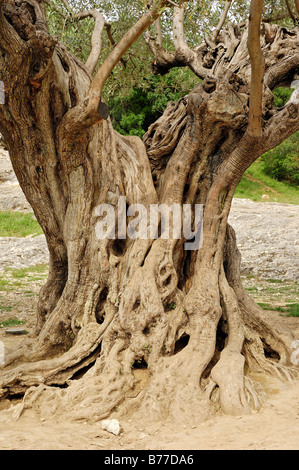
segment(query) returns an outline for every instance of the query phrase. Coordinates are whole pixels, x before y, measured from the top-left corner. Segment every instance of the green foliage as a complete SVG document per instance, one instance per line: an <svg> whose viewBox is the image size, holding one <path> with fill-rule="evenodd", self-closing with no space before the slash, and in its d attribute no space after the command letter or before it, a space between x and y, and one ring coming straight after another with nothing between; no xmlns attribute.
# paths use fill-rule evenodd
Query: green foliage
<svg viewBox="0 0 299 470"><path fill-rule="evenodd" d="M290 316L299 317L299 303L295 303L290 305L289 305L286 310L286 316Z"/></svg>
<svg viewBox="0 0 299 470"><path fill-rule="evenodd" d="M114 127L118 132L124 135L137 135L141 138L147 130L150 124L157 120L161 115L170 101L176 101L189 92L195 85L199 83L199 79L187 68L169 70L171 71L163 77L151 75L142 77L136 87L132 89L124 96L121 90L109 98L108 104Z"/></svg>
<svg viewBox="0 0 299 470"><path fill-rule="evenodd" d="M266 174L279 181L286 181L299 186L299 132L297 132L282 143L282 144L266 153L262 158L262 169Z"/></svg>
<svg viewBox="0 0 299 470"><path fill-rule="evenodd" d="M173 302L166 305L166 311L168 311L175 310L176 306L177 305Z"/></svg>
<svg viewBox="0 0 299 470"><path fill-rule="evenodd" d="M295 185L291 185L284 181L279 181L264 173L263 164L263 157L255 161L245 173L235 191L235 197L250 199L256 201L263 201L263 195L267 196L266 202L276 202L292 204L299 204L299 187Z"/></svg>
<svg viewBox="0 0 299 470"><path fill-rule="evenodd" d="M198 83L198 78L187 68L172 69L165 77L153 76L151 66L153 58L142 36L131 47L123 58L123 62L117 65L107 81L103 93L104 98L108 104L114 127L120 134L143 136L151 123L158 119L170 101L175 101L185 95ZM74 55L85 62L91 50L90 42L94 25L93 18L77 19L68 13L62 0L51 0L56 9L46 7L51 35L56 35ZM116 44L130 28L145 12L146 0L108 0L103 3L97 0L87 3L83 0L69 0L74 14L92 7L99 10L111 25L111 33ZM185 38L190 47L198 47L205 34L209 35L217 24L224 8L225 2L189 0L186 4L185 19ZM263 173L279 181L286 181L297 185L299 179L298 156L298 137L289 139L263 157ZM281 0L268 0L264 5L263 17L274 18L282 14L286 16L277 24L293 27L285 2ZM163 46L169 51L173 50L172 34L172 21L173 9L170 5L161 15L161 26L163 34ZM231 5L227 19L235 23L242 22L248 17L250 3L236 0ZM289 100L292 90L284 87L279 87L274 92L274 105L281 108ZM102 49L98 64L98 68L112 50L112 46L104 29L102 37ZM248 185L255 186L254 182L244 177L237 190L242 191L242 184L245 193L248 189ZM151 35L156 35L154 23L150 28ZM263 183L259 189L264 194ZM59 14L57 8L64 14Z"/></svg>
<svg viewBox="0 0 299 470"><path fill-rule="evenodd" d="M285 314L284 316L290 316L299 317L299 303L294 303L283 306L277 306L262 302L258 302L258 305L264 310L269 310L278 311Z"/></svg>
<svg viewBox="0 0 299 470"><path fill-rule="evenodd" d="M299 191L297 186L299 182L299 131L274 148L264 155L248 169L238 186L235 195L237 197L246 197L259 201L264 194L268 195L269 199L278 202L299 203ZM289 100L294 90L286 87L279 87L274 90L274 105L279 108L284 106Z"/></svg>
<svg viewBox="0 0 299 470"><path fill-rule="evenodd" d="M294 89L286 87L279 87L275 89L273 93L274 95L274 105L277 107L283 107L288 101L294 90Z"/></svg>
<svg viewBox="0 0 299 470"><path fill-rule="evenodd" d="M20 325L25 323L25 321L19 320L15 318L10 318L1 322L0 323L0 328L7 327L19 326Z"/></svg>

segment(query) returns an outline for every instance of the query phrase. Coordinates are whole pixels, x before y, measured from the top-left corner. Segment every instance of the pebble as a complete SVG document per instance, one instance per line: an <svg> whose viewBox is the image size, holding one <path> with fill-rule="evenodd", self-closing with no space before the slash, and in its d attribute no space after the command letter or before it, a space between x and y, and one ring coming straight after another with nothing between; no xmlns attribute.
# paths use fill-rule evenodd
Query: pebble
<svg viewBox="0 0 299 470"><path fill-rule="evenodd" d="M116 419L107 419L102 421L102 429L103 429L115 435L119 435L120 433L120 424L118 420Z"/></svg>

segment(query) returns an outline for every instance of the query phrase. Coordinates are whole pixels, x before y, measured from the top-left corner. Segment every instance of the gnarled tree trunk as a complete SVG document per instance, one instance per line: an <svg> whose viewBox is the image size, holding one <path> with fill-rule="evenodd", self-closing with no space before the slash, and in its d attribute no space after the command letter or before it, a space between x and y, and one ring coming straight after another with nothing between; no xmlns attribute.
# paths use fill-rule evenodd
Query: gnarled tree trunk
<svg viewBox="0 0 299 470"><path fill-rule="evenodd" d="M251 126L249 107L251 67L247 46L248 28L231 27L214 37L215 43L201 45L192 57L185 51L178 30L176 51L168 64L192 62L192 68L203 80L189 95L168 106L161 118L150 127L143 139L123 136L114 131L103 102L91 114L87 107L97 96L89 70L48 33L43 7L38 1L18 2L0 0L0 68L6 87L6 102L0 109L0 131L4 136L18 180L46 236L50 255L49 277L39 296L36 334L25 347L8 357L0 379L2 397L24 394L23 404L16 409L16 417L27 407L38 403L37 410L46 417L60 414L62 408L73 417L98 420L109 415L116 406L124 412L138 410L154 420L167 415L176 419L198 416L201 421L219 403L224 412L238 414L260 407L259 388L252 379L254 373L275 373L282 378L290 378L294 372L289 361L291 338L286 338L267 323L267 318L242 288L239 268L240 258L233 229L228 225L227 220L235 188L244 172L259 156L299 129L298 104L291 101L281 110L274 108L272 90L278 85L291 82L299 66L298 30L291 32L277 26L262 25L262 48L265 65L263 104L257 126ZM125 196L127 205L142 204L149 211L152 204L204 205L202 245L198 250L184 250L184 239L144 238L98 239L99 204L110 204L117 211L120 196ZM156 68L167 66L161 46L156 49ZM138 373L141 366L146 377L144 388L138 389Z"/></svg>

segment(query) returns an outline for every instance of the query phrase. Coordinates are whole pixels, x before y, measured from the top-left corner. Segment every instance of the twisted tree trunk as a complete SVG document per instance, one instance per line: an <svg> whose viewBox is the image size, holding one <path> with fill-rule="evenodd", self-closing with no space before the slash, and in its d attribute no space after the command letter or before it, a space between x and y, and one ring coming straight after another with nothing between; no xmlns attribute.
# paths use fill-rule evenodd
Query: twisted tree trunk
<svg viewBox="0 0 299 470"><path fill-rule="evenodd" d="M68 413L73 417L96 420L108 416L116 406L125 413L138 410L154 420L165 416L204 419L219 403L224 412L238 414L260 407L259 387L252 379L254 373L275 373L282 378L290 378L294 373L289 358L292 338L286 338L267 324L267 318L241 287L239 266L240 260L233 229L226 223L234 191L245 170L262 154L299 129L298 105L290 102L281 110L274 109L272 90L280 84L292 81L299 64L298 31L290 32L277 26L263 26L262 45L265 62L264 106L259 117L260 132L248 132L250 84L250 61L246 45L247 31L231 27L220 34L212 50L207 44L197 51L202 61L203 81L187 96L175 103L170 103L161 118L150 127L143 139L122 136L114 131L103 102L92 114L88 108L91 101L100 97L89 87L93 82L88 70L48 33L43 8L38 2L16 4L9 0L0 11L0 68L6 87L6 102L0 109L0 131L4 136L18 180L46 236L50 255L49 277L39 296L36 332L25 347L8 357L0 379L2 397L24 394L23 404L14 411L17 418L27 407L35 407L45 417ZM204 206L202 245L198 250L184 250L184 239L158 237L101 239L97 236L98 208L103 203L113 206L118 216L120 196L125 196L127 205L141 204L149 211L152 204L190 204L194 211L196 203ZM137 377L141 367L146 378L142 389Z"/></svg>

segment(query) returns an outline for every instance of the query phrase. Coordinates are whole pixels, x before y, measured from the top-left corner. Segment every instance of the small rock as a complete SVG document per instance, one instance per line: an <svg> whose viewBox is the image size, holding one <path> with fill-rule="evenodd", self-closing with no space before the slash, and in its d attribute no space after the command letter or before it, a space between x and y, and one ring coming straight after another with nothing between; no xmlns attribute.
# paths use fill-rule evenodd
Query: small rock
<svg viewBox="0 0 299 470"><path fill-rule="evenodd" d="M26 331L28 330L23 329L13 328L9 329L6 329L5 332L6 334L17 335L21 335L29 333Z"/></svg>
<svg viewBox="0 0 299 470"><path fill-rule="evenodd" d="M115 435L119 435L120 433L120 424L118 420L116 419L107 419L102 421L102 429L103 429Z"/></svg>

